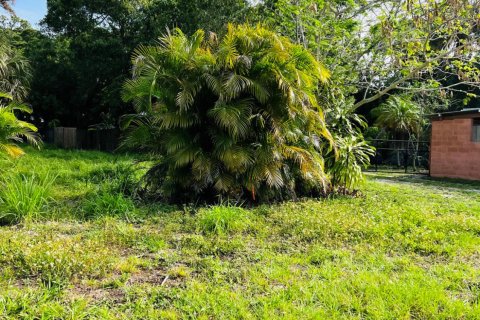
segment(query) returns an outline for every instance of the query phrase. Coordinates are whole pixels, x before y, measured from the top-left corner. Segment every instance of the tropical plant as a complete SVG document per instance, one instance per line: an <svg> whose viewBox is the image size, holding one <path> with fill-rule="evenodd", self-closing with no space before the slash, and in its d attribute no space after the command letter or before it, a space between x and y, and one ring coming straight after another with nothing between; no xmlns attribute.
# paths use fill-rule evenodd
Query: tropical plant
<svg viewBox="0 0 480 320"><path fill-rule="evenodd" d="M2 93L0 91L0 155L6 155L15 158L24 154L23 150L17 144L25 141L34 146L39 147L41 142L39 135L37 133L37 128L33 125L27 122L19 120L16 116L15 112L31 113L32 112L31 108L26 105L21 103L13 102L11 95ZM8 103L2 103L2 101L6 101Z"/></svg>
<svg viewBox="0 0 480 320"><path fill-rule="evenodd" d="M422 111L419 105L404 97L396 96L392 96L384 103L372 110L372 114L376 117L376 125L382 128L389 130L397 134L408 134L409 136L412 134L418 133L422 125Z"/></svg>
<svg viewBox="0 0 480 320"><path fill-rule="evenodd" d="M372 110L372 114L376 117L376 125L384 129L393 133L397 137L408 139L408 144L412 144L414 152L413 159L413 166L416 171L416 162L419 146L419 139L425 122L422 110L419 104L415 103L407 97L397 96L392 96L384 103ZM397 149L397 165L400 166L400 151ZM404 144L402 148L407 148Z"/></svg>
<svg viewBox="0 0 480 320"><path fill-rule="evenodd" d="M368 123L363 115L358 114L353 99L345 97L341 91L334 87L330 90L334 92L328 92L328 87L322 91L331 97L326 99L326 104L330 105L326 112L326 117L329 130L334 134L336 146L335 152L331 152L327 158L327 172L330 174L332 191L343 191L345 194L349 188L351 192L357 187L360 182L364 180L363 168L367 167L370 163L370 159L375 153L375 149L369 146L364 138L363 133L368 127Z"/></svg>
<svg viewBox="0 0 480 320"><path fill-rule="evenodd" d="M331 132L334 132L338 135L346 136L349 135L357 135L361 133L365 129L369 126L364 116L357 113L353 103L348 103L335 104L330 108L326 111L326 117L328 126Z"/></svg>
<svg viewBox="0 0 480 320"><path fill-rule="evenodd" d="M375 149L367 144L362 136L349 136L342 138L336 137L336 154L332 154L328 159L328 166L331 179L332 187L342 187L345 192L348 189L354 189L364 178L362 169L370 164L370 157L374 156L375 152Z"/></svg>
<svg viewBox="0 0 480 320"><path fill-rule="evenodd" d="M0 92L4 92L9 94L16 100L21 100L26 97L28 90L28 81L30 77L30 65L23 55L21 51L8 45L8 40L4 39L4 37L0 35Z"/></svg>
<svg viewBox="0 0 480 320"><path fill-rule="evenodd" d="M140 46L133 56L133 79L125 83L123 96L126 101L133 101L137 113L123 118L123 128L129 128L123 145L143 149L156 155L157 163L147 174L149 185L159 188L164 196L172 200L183 201L194 198L212 199L219 195L248 198L252 200L267 200L269 193L275 197L282 193L294 194L297 181L314 181L317 186L324 186L327 182L323 164L323 153L332 138L325 124L322 109L318 104L315 94L319 83L327 81L330 73L303 47L261 26L229 25L226 35L219 39L212 33L206 40L204 31L198 30L190 39L178 29L162 37L157 46Z"/></svg>

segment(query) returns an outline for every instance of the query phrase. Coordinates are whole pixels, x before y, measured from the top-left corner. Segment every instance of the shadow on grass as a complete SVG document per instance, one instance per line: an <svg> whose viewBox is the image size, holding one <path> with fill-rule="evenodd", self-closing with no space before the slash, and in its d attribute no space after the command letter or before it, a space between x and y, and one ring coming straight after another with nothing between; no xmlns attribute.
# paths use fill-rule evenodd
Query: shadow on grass
<svg viewBox="0 0 480 320"><path fill-rule="evenodd" d="M370 179L387 181L397 183L404 183L415 184L432 187L445 188L452 188L465 191L473 191L480 192L480 181L473 181L460 179L442 178L434 178L426 175L416 174L393 173L367 172L366 174Z"/></svg>

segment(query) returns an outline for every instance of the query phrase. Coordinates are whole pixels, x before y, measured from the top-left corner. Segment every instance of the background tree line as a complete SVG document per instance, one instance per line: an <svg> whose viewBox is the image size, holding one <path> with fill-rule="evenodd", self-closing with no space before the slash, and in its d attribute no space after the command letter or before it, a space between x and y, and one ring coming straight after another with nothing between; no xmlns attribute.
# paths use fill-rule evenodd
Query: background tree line
<svg viewBox="0 0 480 320"><path fill-rule="evenodd" d="M28 102L34 106L36 117L44 119L44 124L86 127L101 122L115 127L120 116L131 109L120 98L121 84L129 77L131 53L140 44L153 44L166 30L178 27L189 36L200 28L218 35L223 34L227 23L262 23L310 49L332 74L330 85L319 95L322 102L332 114L332 122L340 116L344 120L356 112L369 116L369 110L383 102L389 95L410 92L409 97L424 105L457 109L477 104L478 73L475 49L478 42L478 2L470 0L414 1L388 1L366 0L362 1L272 0L253 2L245 0L212 1L198 0L136 0L132 1L120 0L97 1L93 0L47 0L48 12L39 30L32 29L28 24L15 18L2 17L0 28L12 47L20 50L31 63L32 70ZM3 1L3 6L10 11L9 1Z"/></svg>
<svg viewBox="0 0 480 320"><path fill-rule="evenodd" d="M14 48L21 50L31 64L32 72L28 102L35 106L35 117L44 119L45 124L84 127L102 122L107 125L116 126L119 116L129 110L127 105L120 100L121 85L130 73L130 55L138 45L152 43L169 28L180 27L189 35L200 27L210 30L219 30L228 21L245 21L250 7L243 1L232 0L226 1L154 1L137 0L133 1L92 1L48 1L48 12L41 24L41 30L34 30L25 22L13 17L2 16L0 23L0 27Z"/></svg>

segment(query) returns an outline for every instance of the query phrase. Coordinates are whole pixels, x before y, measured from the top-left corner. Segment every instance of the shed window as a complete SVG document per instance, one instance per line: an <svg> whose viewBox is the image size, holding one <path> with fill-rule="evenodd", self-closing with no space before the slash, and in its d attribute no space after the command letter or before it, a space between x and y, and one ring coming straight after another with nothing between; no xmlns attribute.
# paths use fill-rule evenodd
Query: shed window
<svg viewBox="0 0 480 320"><path fill-rule="evenodd" d="M478 119L473 119L472 137L472 141L475 142L480 142L480 118L476 118Z"/></svg>

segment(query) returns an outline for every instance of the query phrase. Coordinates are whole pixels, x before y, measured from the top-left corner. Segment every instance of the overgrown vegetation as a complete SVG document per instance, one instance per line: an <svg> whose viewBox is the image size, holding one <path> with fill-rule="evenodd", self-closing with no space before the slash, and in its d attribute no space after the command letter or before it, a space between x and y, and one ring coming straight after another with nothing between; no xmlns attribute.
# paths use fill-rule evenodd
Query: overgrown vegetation
<svg viewBox="0 0 480 320"><path fill-rule="evenodd" d="M140 46L133 56L134 70L133 79L125 83L124 98L135 103L137 114L124 117L124 126L130 129L124 142L126 147L134 147L155 154L158 160L146 176L150 186L159 189L164 199L176 202L211 201L220 196L257 201L267 201L271 199L290 199L303 189L317 190L318 195L329 183L323 166L324 156L333 143L315 94L320 82L327 82L329 72L305 49L262 27L238 26L229 25L226 35L218 39L205 39L203 30L198 30L190 39L179 30L162 38L158 46Z"/></svg>
<svg viewBox="0 0 480 320"><path fill-rule="evenodd" d="M240 232L246 229L251 221L250 216L251 214L246 210L239 207L228 205L221 205L199 210L198 214L198 218L201 231L207 234L211 233L220 235L235 232Z"/></svg>
<svg viewBox="0 0 480 320"><path fill-rule="evenodd" d="M1 32L13 46L24 51L33 66L29 102L36 106L38 116L45 120L44 126L56 123L66 126L87 127L104 121L114 125L120 116L129 111L128 105L123 104L118 93L124 80L129 77L129 58L136 46L152 44L168 29L179 27L190 37L198 28L220 36L224 34L227 23L264 23L271 29L310 50L332 73L330 86L323 91L321 105L328 109L353 107L359 112L366 114L390 95L409 92L428 109L475 107L478 103L478 69L475 54L480 35L478 31L478 0L405 1L389 0L343 1L294 0L263 0L257 1L235 0L180 0L176 1L146 0L97 1L93 0L51 0L40 31L15 18L0 17Z"/></svg>
<svg viewBox="0 0 480 320"><path fill-rule="evenodd" d="M117 192L113 192L109 190L101 189L90 195L87 195L82 208L84 213L85 218L94 218L104 216L118 216L126 218L133 213L135 206L133 201L122 193Z"/></svg>
<svg viewBox="0 0 480 320"><path fill-rule="evenodd" d="M158 163L149 173L148 185L160 193L162 199L177 202L199 200L210 202L219 195L252 201L284 200L306 195L317 195L338 187L353 189L362 178L361 169L373 152L363 141L363 134L370 111L381 105L386 113L376 123L389 130L398 131L381 119L394 118L396 110L384 106L417 106L416 114L421 115L444 108L457 109L476 103L479 87L479 72L475 49L479 44L477 0L451 1L381 1L319 2L314 0L212 1L114 1L99 3L93 0L65 1L48 1L48 10L39 32L12 15L11 1L3 1L2 6L11 17L0 17L0 88L16 97L26 97L36 108L30 119L44 131L59 125L102 128L116 128L121 118L130 113L134 99L137 115L133 125L143 129L136 131L137 145L156 153ZM129 57L138 47L134 62L134 87L127 88L126 101L121 101L120 88L129 76ZM415 131L408 131L416 162L422 128L415 125ZM318 85L318 60L330 71L329 83ZM159 134L169 138L170 145L144 140L146 131L153 135ZM186 34L176 31L156 42L159 36L178 25ZM336 152L326 152L325 140L335 141ZM172 118L159 124L159 114L166 110ZM261 27L250 27L260 21Z"/></svg>
<svg viewBox="0 0 480 320"><path fill-rule="evenodd" d="M229 204L208 208L171 208L152 203L135 203L129 216L110 214L107 210L85 219L81 210L87 197L98 190L111 190L119 171L133 160L130 156L116 156L95 152L51 150L30 150L12 166L9 160L0 160L0 165L8 175L22 176L34 170L40 175L50 172L59 173L51 188L52 201L45 212L20 226L0 227L0 319L58 318L88 319L283 318L302 318L383 319L416 318L474 319L480 316L478 301L480 209L480 185L405 176L370 176L362 187L363 197L334 197L328 200L313 200L247 209L240 209Z"/></svg>
<svg viewBox="0 0 480 320"><path fill-rule="evenodd" d="M378 125L388 137L407 137L416 159L425 123L422 116L434 110L457 109L477 103L480 88L478 0L399 1L237 0L114 0L47 0L48 11L38 31L14 15L13 0L0 0L0 9L9 14L0 18L0 319L237 319L480 319L480 218L480 185L403 176L372 176L366 181L362 170L376 153L363 139L369 123ZM59 125L105 130L121 126L127 130L122 145L133 155L48 149L42 152L21 144L41 145L37 125L43 134ZM128 58L133 53L131 77ZM168 203L182 203L181 209Z"/></svg>

